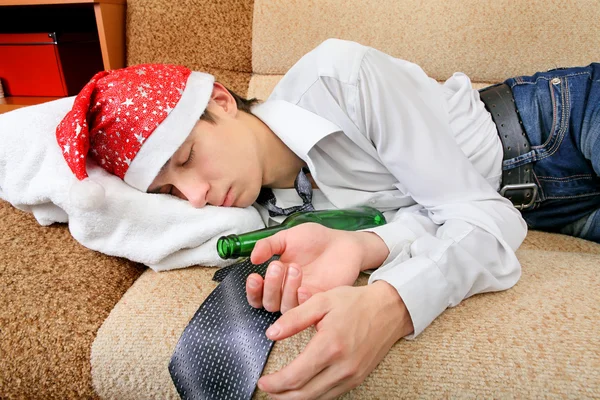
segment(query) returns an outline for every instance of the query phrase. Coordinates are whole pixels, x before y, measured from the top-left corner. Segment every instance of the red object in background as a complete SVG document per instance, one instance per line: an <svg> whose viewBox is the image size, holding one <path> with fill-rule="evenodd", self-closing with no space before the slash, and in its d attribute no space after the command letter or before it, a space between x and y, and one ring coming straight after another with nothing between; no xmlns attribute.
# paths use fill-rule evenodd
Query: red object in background
<svg viewBox="0 0 600 400"><path fill-rule="evenodd" d="M0 77L4 85L5 96L52 96L56 97L76 95L96 72L103 70L103 65L99 43L97 35L90 33L67 33L58 35L51 33L9 33L0 33Z"/></svg>

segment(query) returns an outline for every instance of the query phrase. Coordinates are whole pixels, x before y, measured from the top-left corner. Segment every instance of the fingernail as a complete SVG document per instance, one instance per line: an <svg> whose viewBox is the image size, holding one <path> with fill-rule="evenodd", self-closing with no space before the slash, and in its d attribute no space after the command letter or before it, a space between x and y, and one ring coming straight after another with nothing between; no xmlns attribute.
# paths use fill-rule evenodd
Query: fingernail
<svg viewBox="0 0 600 400"><path fill-rule="evenodd" d="M267 329L266 334L269 338L275 337L279 334L280 330L280 328L275 324L272 325Z"/></svg>
<svg viewBox="0 0 600 400"><path fill-rule="evenodd" d="M292 277L297 277L299 275L300 271L295 267L290 267L288 270L288 274Z"/></svg>
<svg viewBox="0 0 600 400"><path fill-rule="evenodd" d="M277 264L273 264L269 266L268 271L268 275L273 276L278 276L281 272L281 267Z"/></svg>
<svg viewBox="0 0 600 400"><path fill-rule="evenodd" d="M253 279L250 279L248 283L249 287L252 288L257 288L259 285L257 281Z"/></svg>

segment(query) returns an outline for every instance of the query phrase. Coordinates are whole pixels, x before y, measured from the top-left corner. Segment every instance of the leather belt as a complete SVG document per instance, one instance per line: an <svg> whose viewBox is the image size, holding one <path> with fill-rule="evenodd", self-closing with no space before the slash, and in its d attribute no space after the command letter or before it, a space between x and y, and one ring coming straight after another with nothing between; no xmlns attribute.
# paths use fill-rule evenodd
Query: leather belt
<svg viewBox="0 0 600 400"><path fill-rule="evenodd" d="M531 148L516 107L510 86L503 84L499 84L480 90L480 97L486 108L490 113L495 124L503 146L503 161L508 160L529 152ZM533 177L532 162L506 171L503 166L500 194L510 200L517 209L524 210L533 206L539 189Z"/></svg>

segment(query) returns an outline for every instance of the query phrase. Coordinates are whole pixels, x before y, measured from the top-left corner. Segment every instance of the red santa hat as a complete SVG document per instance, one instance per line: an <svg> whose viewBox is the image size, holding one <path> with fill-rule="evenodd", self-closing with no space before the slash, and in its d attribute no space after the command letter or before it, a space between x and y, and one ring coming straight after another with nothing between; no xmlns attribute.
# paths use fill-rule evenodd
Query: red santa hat
<svg viewBox="0 0 600 400"><path fill-rule="evenodd" d="M99 206L104 198L104 190L96 183L90 181L86 169L88 156L108 172L119 177L132 187L145 192L163 166L186 139L205 110L213 90L214 78L208 74L192 71L183 66L159 64L143 64L116 70L98 72L76 97L72 109L59 124L56 131L57 140L67 164L80 182L71 189L71 200L86 208Z"/></svg>

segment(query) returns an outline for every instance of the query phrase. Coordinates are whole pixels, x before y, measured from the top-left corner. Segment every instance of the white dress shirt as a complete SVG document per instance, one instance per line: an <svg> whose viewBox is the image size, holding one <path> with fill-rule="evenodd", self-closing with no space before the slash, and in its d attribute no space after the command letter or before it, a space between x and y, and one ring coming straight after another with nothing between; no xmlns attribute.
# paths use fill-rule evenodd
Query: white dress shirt
<svg viewBox="0 0 600 400"><path fill-rule="evenodd" d="M390 254L381 266L371 274L369 281L385 280L397 289L412 318L415 332L407 338L418 335L447 308L474 294L511 288L520 278L520 265L514 253L526 235L526 224L512 204L497 193L501 176L502 148L495 126L467 76L458 73L442 84L428 77L419 66L353 42L329 39L300 59L281 80L267 101L254 107L252 112L272 129L288 147L306 162L319 189L314 191L313 203L317 209L340 208L369 205L383 211L388 224L368 230L378 234L388 246ZM302 204L294 189L275 189L278 207ZM270 219L266 210L257 206L267 225L280 222L282 217Z"/></svg>

